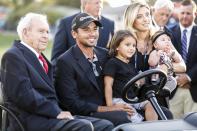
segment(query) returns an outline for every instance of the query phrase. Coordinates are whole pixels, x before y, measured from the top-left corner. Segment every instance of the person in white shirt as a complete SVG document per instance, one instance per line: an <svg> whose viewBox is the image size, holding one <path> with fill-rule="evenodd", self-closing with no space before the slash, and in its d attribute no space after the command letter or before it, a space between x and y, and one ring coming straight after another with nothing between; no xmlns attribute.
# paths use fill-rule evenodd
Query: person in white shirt
<svg viewBox="0 0 197 131"><path fill-rule="evenodd" d="M197 58L196 60L197 54L197 43L196 45L197 37L196 38L197 31L197 27L194 23L194 22L196 15L196 5L194 1L192 0L183 0L181 4L178 16L179 16L179 24L176 25L171 28L170 29L170 30L172 34L172 42L179 53L180 53L186 64L186 73L181 73L176 76L178 87L176 92L172 99L170 101L170 109L172 112L175 118L180 118L185 114L191 112L196 112L197 110L197 78Z"/></svg>

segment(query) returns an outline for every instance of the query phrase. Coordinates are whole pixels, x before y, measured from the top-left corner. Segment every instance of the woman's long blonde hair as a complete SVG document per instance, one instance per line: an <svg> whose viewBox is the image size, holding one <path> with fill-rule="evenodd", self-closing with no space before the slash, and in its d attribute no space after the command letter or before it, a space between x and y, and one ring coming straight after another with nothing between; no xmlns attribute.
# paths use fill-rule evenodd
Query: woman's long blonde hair
<svg viewBox="0 0 197 131"><path fill-rule="evenodd" d="M133 33L136 38L137 40L137 36L136 34L137 30L134 27L134 23L135 21L140 8L145 7L151 11L149 5L144 1L139 1L135 2L131 2L133 3L129 5L126 9L124 13L124 17L123 20L125 29L129 30L130 32L131 30L132 35ZM157 28L153 26L152 22L151 21L150 35L149 33L150 37L159 29L155 29Z"/></svg>

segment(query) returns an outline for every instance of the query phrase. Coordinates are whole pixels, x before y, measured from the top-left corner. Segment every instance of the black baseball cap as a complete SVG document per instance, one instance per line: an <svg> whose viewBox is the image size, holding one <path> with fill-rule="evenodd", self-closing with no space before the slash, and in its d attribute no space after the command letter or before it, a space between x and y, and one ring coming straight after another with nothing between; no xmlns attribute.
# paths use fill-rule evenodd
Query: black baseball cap
<svg viewBox="0 0 197 131"><path fill-rule="evenodd" d="M98 27L102 27L102 24L97 20L93 17L91 16L86 13L81 13L79 14L73 19L72 24L72 30L77 30L79 28L84 28L88 26L91 22L94 22Z"/></svg>

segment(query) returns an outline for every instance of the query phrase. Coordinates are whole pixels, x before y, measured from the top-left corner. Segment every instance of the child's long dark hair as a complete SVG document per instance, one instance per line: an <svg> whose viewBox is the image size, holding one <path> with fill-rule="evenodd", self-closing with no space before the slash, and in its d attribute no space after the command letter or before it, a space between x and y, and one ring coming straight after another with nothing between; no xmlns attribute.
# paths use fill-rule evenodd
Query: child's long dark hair
<svg viewBox="0 0 197 131"><path fill-rule="evenodd" d="M128 30L120 30L116 32L112 38L111 43L110 41L109 48L110 48L109 51L109 56L111 57L115 57L117 54L117 50L116 50L120 44L124 39L128 37L133 37L131 38L135 39L135 40L137 44L137 41L133 34Z"/></svg>

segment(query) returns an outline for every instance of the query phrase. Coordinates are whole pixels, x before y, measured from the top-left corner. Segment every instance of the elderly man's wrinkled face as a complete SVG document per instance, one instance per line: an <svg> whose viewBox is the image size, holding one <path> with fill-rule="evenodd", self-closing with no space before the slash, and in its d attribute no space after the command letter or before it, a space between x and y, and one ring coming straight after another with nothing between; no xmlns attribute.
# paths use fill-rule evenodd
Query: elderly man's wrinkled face
<svg viewBox="0 0 197 131"><path fill-rule="evenodd" d="M171 15L171 11L166 7L162 7L162 8L154 10L153 15L153 17L157 25L161 27L164 27L167 23Z"/></svg>
<svg viewBox="0 0 197 131"><path fill-rule="evenodd" d="M49 36L49 27L48 23L42 21L38 19L34 19L35 20L32 20L30 27L28 29L24 29L26 30L25 37L26 35L27 44L29 45L39 53L40 53L46 49L48 44Z"/></svg>

